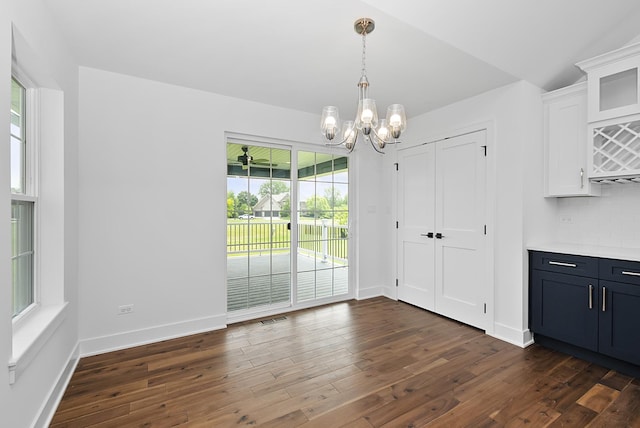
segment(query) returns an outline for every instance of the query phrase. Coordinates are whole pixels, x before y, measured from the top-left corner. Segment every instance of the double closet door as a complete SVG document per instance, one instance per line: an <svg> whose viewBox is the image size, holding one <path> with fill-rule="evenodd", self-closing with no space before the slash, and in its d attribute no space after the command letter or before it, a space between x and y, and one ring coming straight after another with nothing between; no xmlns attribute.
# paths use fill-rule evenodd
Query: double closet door
<svg viewBox="0 0 640 428"><path fill-rule="evenodd" d="M484 130L398 151L398 299L482 329L486 328L486 305L487 299L486 272L486 134Z"/></svg>

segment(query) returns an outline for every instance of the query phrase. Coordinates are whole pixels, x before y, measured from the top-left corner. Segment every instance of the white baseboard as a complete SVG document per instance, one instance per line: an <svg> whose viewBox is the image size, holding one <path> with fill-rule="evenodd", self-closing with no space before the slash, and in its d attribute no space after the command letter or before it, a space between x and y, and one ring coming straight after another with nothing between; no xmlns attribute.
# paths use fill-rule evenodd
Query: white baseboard
<svg viewBox="0 0 640 428"><path fill-rule="evenodd" d="M364 300L376 297L383 296L383 286L378 286L376 287L372 287L362 288L358 289L356 297L357 300Z"/></svg>
<svg viewBox="0 0 640 428"><path fill-rule="evenodd" d="M226 314L222 314L214 316L157 326L99 337L81 340L80 343L80 356L84 357L133 347L170 339L226 328Z"/></svg>
<svg viewBox="0 0 640 428"><path fill-rule="evenodd" d="M79 344L76 344L69 356L67 363L61 372L56 382L51 389L47 400L43 404L33 425L33 427L48 427L50 424L75 370L79 360Z"/></svg>
<svg viewBox="0 0 640 428"><path fill-rule="evenodd" d="M525 330L521 330L496 322L494 325L494 330L491 336L523 348L533 344L533 336L531 331L527 329Z"/></svg>
<svg viewBox="0 0 640 428"><path fill-rule="evenodd" d="M382 295L392 300L398 301L397 300L397 287L393 286L395 287L383 287L383 293Z"/></svg>

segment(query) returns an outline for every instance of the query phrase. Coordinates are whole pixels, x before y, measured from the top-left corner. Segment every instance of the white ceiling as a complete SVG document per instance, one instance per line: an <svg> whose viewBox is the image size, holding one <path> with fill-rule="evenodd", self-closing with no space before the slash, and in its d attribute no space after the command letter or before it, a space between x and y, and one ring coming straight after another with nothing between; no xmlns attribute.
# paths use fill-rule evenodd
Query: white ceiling
<svg viewBox="0 0 640 428"><path fill-rule="evenodd" d="M377 100L380 115L390 103L404 103L408 116L414 116L522 78L549 91L579 80L581 74L573 63L623 46L640 34L640 1L634 0L220 0L44 0L63 31L79 63L87 66L319 114L323 105L339 105L343 117L354 114L361 59L361 39L353 30L353 22L364 15L376 20L376 29L367 39L367 73L371 84L370 95Z"/></svg>

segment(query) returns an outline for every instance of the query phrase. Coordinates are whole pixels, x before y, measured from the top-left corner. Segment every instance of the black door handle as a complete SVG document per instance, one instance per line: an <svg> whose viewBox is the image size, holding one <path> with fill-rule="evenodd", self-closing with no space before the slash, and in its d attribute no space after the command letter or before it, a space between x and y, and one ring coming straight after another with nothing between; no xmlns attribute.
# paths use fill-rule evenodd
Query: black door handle
<svg viewBox="0 0 640 428"><path fill-rule="evenodd" d="M445 236L440 233L436 233L435 236L437 239L441 239Z"/></svg>

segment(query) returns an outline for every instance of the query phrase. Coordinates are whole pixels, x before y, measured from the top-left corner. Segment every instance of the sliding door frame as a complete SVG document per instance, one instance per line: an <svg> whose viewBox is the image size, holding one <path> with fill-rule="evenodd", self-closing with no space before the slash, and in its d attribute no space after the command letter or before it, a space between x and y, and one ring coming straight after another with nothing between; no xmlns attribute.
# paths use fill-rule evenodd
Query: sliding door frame
<svg viewBox="0 0 640 428"><path fill-rule="evenodd" d="M291 289L289 302L271 305L267 307L258 307L240 310L231 312L227 310L227 324L261 318L307 308L354 299L357 263L355 249L356 235L353 220L357 214L355 210L356 204L355 186L352 178L356 176L354 158L343 149L295 141L226 132L224 141L225 147L225 153L227 143L245 144L249 146L258 146L273 149L290 150L291 154L290 201L291 210L290 219L291 223L290 240L290 263ZM298 264L297 259L298 231L298 155L300 151L342 156L348 158L348 283L348 293L340 295L298 302L297 289ZM226 260L225 260L224 283L225 308L228 300L228 294ZM225 218L225 237L227 223ZM229 175L225 172L225 180Z"/></svg>

